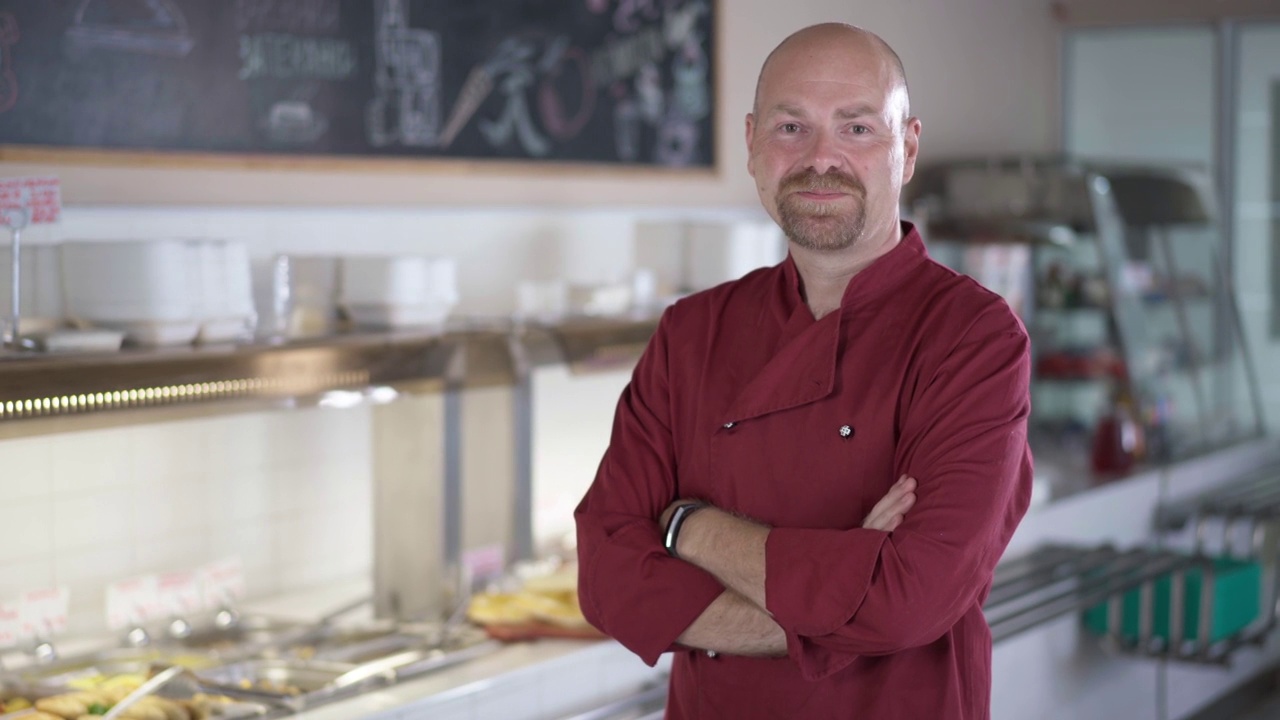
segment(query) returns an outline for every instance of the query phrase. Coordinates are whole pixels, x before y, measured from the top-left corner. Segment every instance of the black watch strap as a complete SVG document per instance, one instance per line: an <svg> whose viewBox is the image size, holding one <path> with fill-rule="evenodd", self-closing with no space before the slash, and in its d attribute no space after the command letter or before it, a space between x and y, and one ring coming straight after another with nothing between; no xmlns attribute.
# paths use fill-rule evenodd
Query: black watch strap
<svg viewBox="0 0 1280 720"><path fill-rule="evenodd" d="M664 546L668 554L672 557L677 557L676 548L680 529L685 520L696 511L707 506L703 503L694 502L681 505L674 511L668 522L664 535Z"/></svg>

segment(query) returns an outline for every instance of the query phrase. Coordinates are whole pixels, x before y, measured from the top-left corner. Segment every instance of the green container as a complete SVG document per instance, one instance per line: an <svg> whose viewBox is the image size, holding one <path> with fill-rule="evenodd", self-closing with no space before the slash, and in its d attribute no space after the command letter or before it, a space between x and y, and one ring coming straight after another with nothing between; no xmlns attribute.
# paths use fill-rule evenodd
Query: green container
<svg viewBox="0 0 1280 720"><path fill-rule="evenodd" d="M1261 567L1257 562L1218 558L1213 560L1213 598L1211 612L1210 642L1216 642L1237 633L1258 618L1260 609ZM1182 636L1186 640L1199 640L1199 623L1203 574L1200 566L1185 570L1184 617ZM1172 574L1166 574L1154 580L1152 632L1154 636L1169 640ZM1136 588L1123 595L1121 633L1126 639L1136 640L1139 634L1140 588ZM1085 611L1083 619L1087 630L1104 636L1109 631L1108 604L1104 602Z"/></svg>

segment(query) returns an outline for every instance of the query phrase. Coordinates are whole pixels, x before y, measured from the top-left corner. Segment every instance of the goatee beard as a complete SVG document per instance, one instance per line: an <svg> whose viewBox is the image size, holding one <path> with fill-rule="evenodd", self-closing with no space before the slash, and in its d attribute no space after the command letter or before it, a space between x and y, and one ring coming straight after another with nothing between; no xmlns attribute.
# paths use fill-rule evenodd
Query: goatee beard
<svg viewBox="0 0 1280 720"><path fill-rule="evenodd" d="M866 224L865 201L865 187L853 176L833 170L821 175L810 169L784 178L779 187L778 211L781 228L791 241L806 249L830 251L848 248L861 238ZM849 194L856 206L849 212L835 203L810 201L798 195L798 192L832 190Z"/></svg>

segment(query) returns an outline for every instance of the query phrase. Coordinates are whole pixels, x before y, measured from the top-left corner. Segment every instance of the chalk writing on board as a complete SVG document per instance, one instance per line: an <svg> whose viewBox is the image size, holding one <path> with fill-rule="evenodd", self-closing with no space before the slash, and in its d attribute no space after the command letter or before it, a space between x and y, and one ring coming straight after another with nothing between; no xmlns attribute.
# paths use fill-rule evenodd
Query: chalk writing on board
<svg viewBox="0 0 1280 720"><path fill-rule="evenodd" d="M308 78L323 80L343 80L353 75L357 68L357 55L353 44L344 39L321 37L300 37L276 33L254 35L242 35L239 40L239 53L241 60L240 79L245 80L263 77L278 79Z"/></svg>
<svg viewBox="0 0 1280 720"><path fill-rule="evenodd" d="M0 16L0 114L12 108L17 101L19 88L17 78L13 70L12 55L11 47L18 42L20 36L17 19L10 13L4 11Z"/></svg>
<svg viewBox="0 0 1280 720"><path fill-rule="evenodd" d="M236 0L235 14L237 29L240 33L270 31L303 34L332 34L340 29L340 14L338 0Z"/></svg>
<svg viewBox="0 0 1280 720"><path fill-rule="evenodd" d="M101 49L179 57L186 56L195 45L184 16L172 0L81 0L66 36L70 47L77 50Z"/></svg>
<svg viewBox="0 0 1280 720"><path fill-rule="evenodd" d="M366 109L366 125L370 144L377 148L397 144L414 147L430 147L436 145L439 139L441 112L441 46L439 33L408 27L408 10L403 0L375 0L375 95Z"/></svg>

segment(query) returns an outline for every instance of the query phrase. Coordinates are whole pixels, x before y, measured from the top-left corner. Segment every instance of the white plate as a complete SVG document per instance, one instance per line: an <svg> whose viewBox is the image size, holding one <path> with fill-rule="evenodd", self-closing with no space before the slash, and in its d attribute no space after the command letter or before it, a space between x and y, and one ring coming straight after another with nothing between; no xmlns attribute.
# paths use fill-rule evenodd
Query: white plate
<svg viewBox="0 0 1280 720"><path fill-rule="evenodd" d="M100 321L95 324L124 332L127 341L133 344L148 347L191 345L198 336L201 326L200 321L195 320L166 322L145 320L147 321Z"/></svg>
<svg viewBox="0 0 1280 720"><path fill-rule="evenodd" d="M30 336L43 350L53 353L90 352L114 352L120 350L124 337L123 331L101 329L61 329L34 334Z"/></svg>
<svg viewBox="0 0 1280 720"><path fill-rule="evenodd" d="M223 318L204 321L200 328L199 339L200 343L222 343L249 339L253 332L253 324L249 318L244 317Z"/></svg>
<svg viewBox="0 0 1280 720"><path fill-rule="evenodd" d="M443 324L450 312L451 306L446 304L426 305L377 305L353 304L344 306L345 312L354 324L358 326L385 328L436 327Z"/></svg>

